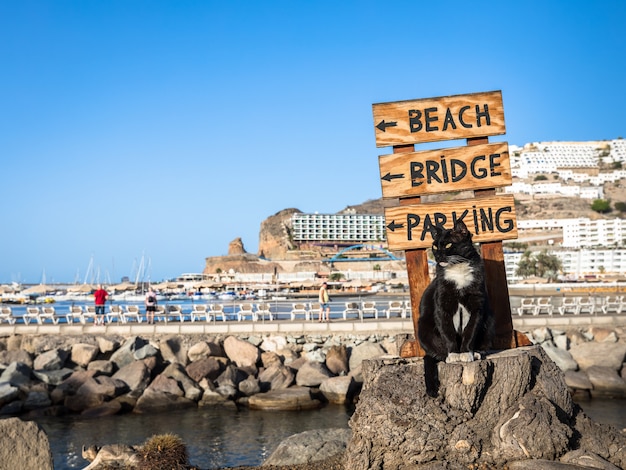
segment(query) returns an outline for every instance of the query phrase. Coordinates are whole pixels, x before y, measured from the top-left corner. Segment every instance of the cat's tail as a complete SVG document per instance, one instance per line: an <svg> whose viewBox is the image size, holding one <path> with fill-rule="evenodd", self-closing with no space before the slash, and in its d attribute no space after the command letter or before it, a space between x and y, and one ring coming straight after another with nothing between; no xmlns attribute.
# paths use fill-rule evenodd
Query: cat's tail
<svg viewBox="0 0 626 470"><path fill-rule="evenodd" d="M424 372L426 392L430 397L437 397L439 388L438 365L439 361L435 358L426 354L424 357Z"/></svg>

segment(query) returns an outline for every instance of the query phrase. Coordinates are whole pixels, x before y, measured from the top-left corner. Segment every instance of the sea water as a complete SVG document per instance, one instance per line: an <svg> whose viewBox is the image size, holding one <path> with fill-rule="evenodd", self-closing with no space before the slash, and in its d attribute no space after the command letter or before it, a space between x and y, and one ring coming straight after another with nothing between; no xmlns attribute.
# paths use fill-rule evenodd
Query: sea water
<svg viewBox="0 0 626 470"><path fill-rule="evenodd" d="M134 445L141 444L153 435L172 433L180 437L186 445L191 463L203 469L212 469L247 465L254 466L260 465L284 439L294 434L315 429L347 428L353 408L337 405L328 405L318 410L304 411L269 411L242 409L238 410L222 407L207 407L144 415L130 414L91 419L72 417L41 418L37 420L47 433L54 458L54 469L61 470L82 468L89 463L81 457L81 449L83 445L122 443ZM626 429L626 402L622 400L591 400L579 402L585 413L597 422L613 425L619 429Z"/></svg>

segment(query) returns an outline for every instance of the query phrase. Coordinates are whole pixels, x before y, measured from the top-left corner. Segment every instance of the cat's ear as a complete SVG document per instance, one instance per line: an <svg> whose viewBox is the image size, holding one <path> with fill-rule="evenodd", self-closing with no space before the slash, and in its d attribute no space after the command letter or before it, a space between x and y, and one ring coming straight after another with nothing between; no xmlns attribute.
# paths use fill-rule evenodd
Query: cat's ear
<svg viewBox="0 0 626 470"><path fill-rule="evenodd" d="M467 227L463 221L458 219L455 223L454 230L464 236L468 236L469 235L469 231Z"/></svg>

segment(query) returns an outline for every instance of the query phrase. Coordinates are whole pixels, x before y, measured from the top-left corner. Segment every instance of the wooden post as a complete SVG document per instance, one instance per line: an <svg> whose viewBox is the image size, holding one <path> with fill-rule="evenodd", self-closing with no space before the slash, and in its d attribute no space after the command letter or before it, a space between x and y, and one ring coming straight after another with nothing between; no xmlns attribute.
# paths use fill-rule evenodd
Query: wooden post
<svg viewBox="0 0 626 470"><path fill-rule="evenodd" d="M414 330L415 341L406 343L401 348L400 356L404 357L422 357L424 352L419 343L418 336L419 305L424 291L430 282L428 267L427 253L425 249L405 250L405 255L411 303L411 312ZM408 153L414 151L414 145L405 145L393 146L393 153ZM401 198L399 201L401 205L419 204L422 198L416 195L415 197Z"/></svg>
<svg viewBox="0 0 626 470"><path fill-rule="evenodd" d="M495 318L495 332L494 349L507 349L514 345L514 336L509 293L505 267L503 249L501 241L481 243L481 252L485 268L485 276L488 296ZM468 146L484 144L488 143L488 137L466 139ZM490 196L495 195L495 189L474 190L475 197Z"/></svg>

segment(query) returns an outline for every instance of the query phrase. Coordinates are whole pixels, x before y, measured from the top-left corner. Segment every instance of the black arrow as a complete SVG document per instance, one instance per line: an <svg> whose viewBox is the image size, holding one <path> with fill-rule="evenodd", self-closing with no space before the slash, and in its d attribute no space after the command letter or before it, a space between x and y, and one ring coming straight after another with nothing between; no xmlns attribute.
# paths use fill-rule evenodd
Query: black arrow
<svg viewBox="0 0 626 470"><path fill-rule="evenodd" d="M403 228L404 226L404 224L396 224L394 219L389 225L388 223L387 227L388 229L393 232L397 228Z"/></svg>
<svg viewBox="0 0 626 470"><path fill-rule="evenodd" d="M397 126L397 122L390 122L386 123L383 119L376 127L383 132L386 132L386 128L389 127L393 127Z"/></svg>
<svg viewBox="0 0 626 470"><path fill-rule="evenodd" d="M400 179L404 178L404 174L392 174L388 172L387 174L380 178L389 182L393 179Z"/></svg>

